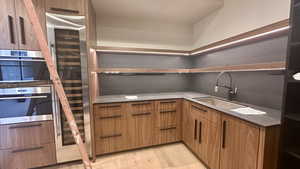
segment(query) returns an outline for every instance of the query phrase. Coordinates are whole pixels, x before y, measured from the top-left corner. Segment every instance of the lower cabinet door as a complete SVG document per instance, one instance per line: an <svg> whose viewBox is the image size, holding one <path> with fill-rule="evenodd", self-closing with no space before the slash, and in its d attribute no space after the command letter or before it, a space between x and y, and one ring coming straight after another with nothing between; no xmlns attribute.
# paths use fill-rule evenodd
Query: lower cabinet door
<svg viewBox="0 0 300 169"><path fill-rule="evenodd" d="M0 168L3 169L21 169L32 168L51 165L56 163L56 160L55 145L53 142L52 144L48 144L44 145L31 147L21 148L17 148L5 150L0 150Z"/></svg>
<svg viewBox="0 0 300 169"><path fill-rule="evenodd" d="M154 124L154 103L152 102L138 102L136 103L131 103L129 104L129 108L128 127L128 133L129 137L128 137L130 145L131 148L135 148L149 146L153 145L155 140L154 133L155 129Z"/></svg>
<svg viewBox="0 0 300 169"><path fill-rule="evenodd" d="M219 169L219 162L220 158L219 158L221 142L221 128L220 123L214 123L210 121L205 121L204 119L202 126L202 149L203 147L202 155L201 157L208 167L212 169Z"/></svg>
<svg viewBox="0 0 300 169"><path fill-rule="evenodd" d="M220 160L220 169L256 169L257 165L259 145L259 128L253 125L229 116L222 115L222 131L223 129L222 138Z"/></svg>

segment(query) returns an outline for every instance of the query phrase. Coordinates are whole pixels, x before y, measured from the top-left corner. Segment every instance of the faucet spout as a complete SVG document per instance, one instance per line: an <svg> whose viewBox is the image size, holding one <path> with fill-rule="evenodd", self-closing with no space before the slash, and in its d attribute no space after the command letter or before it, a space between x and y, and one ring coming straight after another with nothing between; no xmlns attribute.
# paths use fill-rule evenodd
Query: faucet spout
<svg viewBox="0 0 300 169"><path fill-rule="evenodd" d="M234 96L235 98L237 94L237 88L233 88L232 77L230 73L225 71L222 71L217 77L216 83L215 86L215 90L216 94L218 92L218 88L220 87L228 89L228 100L233 100ZM224 75L226 74L228 76L230 81L229 82L229 86L227 85L220 85L219 82L220 78Z"/></svg>

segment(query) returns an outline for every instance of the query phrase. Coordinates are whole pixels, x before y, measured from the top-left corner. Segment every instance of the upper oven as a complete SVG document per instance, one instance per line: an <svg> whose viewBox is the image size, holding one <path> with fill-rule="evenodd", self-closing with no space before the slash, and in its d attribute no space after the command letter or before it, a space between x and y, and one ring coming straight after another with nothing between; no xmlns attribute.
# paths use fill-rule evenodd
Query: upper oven
<svg viewBox="0 0 300 169"><path fill-rule="evenodd" d="M40 51L32 51L12 50L0 50L0 83L3 82L17 82L40 81L49 81L50 79L50 75L48 69L47 69L45 60L42 56Z"/></svg>
<svg viewBox="0 0 300 169"><path fill-rule="evenodd" d="M0 124L8 124L26 122L39 121L48 120L52 120L53 108L52 86L41 86L39 87L13 88L5 89L0 89Z"/></svg>

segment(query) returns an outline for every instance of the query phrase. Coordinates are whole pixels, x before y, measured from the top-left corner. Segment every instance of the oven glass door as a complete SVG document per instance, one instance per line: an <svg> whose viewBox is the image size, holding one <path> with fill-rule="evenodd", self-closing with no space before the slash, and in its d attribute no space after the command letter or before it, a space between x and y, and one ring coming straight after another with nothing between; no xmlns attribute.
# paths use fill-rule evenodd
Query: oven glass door
<svg viewBox="0 0 300 169"><path fill-rule="evenodd" d="M44 60L37 60L28 58L24 59L20 58L14 58L14 59L2 57L0 59L0 82L9 82L28 81L45 80L49 80L50 76Z"/></svg>
<svg viewBox="0 0 300 169"><path fill-rule="evenodd" d="M51 115L52 113L52 97L50 93L45 93L43 94L32 94L12 95L0 96L0 118L12 118L17 117L34 116L47 115Z"/></svg>

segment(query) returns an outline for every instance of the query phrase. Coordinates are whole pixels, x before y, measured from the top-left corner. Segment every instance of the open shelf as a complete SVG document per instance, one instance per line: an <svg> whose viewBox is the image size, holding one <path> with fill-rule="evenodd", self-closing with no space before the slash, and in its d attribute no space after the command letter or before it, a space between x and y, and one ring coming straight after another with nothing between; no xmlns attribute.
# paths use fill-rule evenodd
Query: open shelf
<svg viewBox="0 0 300 169"><path fill-rule="evenodd" d="M298 159L299 161L300 159L300 148L298 147L299 148L295 147L290 147L292 148L288 148L285 152L291 156Z"/></svg>
<svg viewBox="0 0 300 169"><path fill-rule="evenodd" d="M300 114L292 113L288 113L290 114L286 114L285 117L285 118L296 121L300 122Z"/></svg>
<svg viewBox="0 0 300 169"><path fill-rule="evenodd" d="M265 63L247 64L234 65L224 66L206 67L202 68L190 69L190 73L197 73L214 72L220 72L224 71L231 72L242 72L261 71L266 71L281 70L285 70L285 62L268 62L270 63Z"/></svg>
<svg viewBox="0 0 300 169"><path fill-rule="evenodd" d="M230 72L240 72L261 71L268 71L281 70L285 70L285 62L271 62L269 63L246 64L236 65L222 66L206 67L202 68L184 69L160 69L140 68L99 68L94 70L93 72L107 74L119 74L126 73L124 74L131 73L136 73L136 74L140 73L144 74L163 73L180 73L178 74L187 73L198 73L219 72L225 71Z"/></svg>

